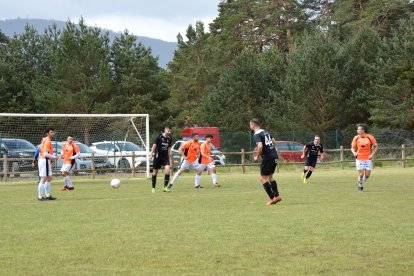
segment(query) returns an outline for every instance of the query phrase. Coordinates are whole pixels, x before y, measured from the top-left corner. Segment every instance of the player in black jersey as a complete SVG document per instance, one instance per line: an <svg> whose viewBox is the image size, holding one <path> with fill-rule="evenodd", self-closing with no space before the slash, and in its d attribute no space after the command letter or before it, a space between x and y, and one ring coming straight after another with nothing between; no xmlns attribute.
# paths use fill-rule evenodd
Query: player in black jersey
<svg viewBox="0 0 414 276"><path fill-rule="evenodd" d="M254 159L256 162L261 155L262 161L260 166L261 182L265 190L269 197L269 201L265 204L270 205L275 204L281 200L278 190L276 181L272 178L275 171L277 164L278 155L275 146L275 141L270 134L266 131L260 128L260 121L254 118L250 122L250 128L254 133L254 140L257 146L257 153L255 150Z"/></svg>
<svg viewBox="0 0 414 276"><path fill-rule="evenodd" d="M323 145L319 142L321 141L320 136L316 135L314 138L314 141L309 142L303 149L303 153L301 157L302 159L305 158L304 169L303 174L302 172L301 178L303 179L303 183L306 184L307 183L307 179L311 176L314 169L315 169L318 157L319 156L323 153Z"/></svg>
<svg viewBox="0 0 414 276"><path fill-rule="evenodd" d="M153 163L152 184L152 193L155 193L156 180L159 169L164 165L165 173L163 192L167 192L169 191L167 187L170 177L170 162L172 139L171 137L172 129L170 126L165 126L164 132L157 136L155 140L150 153L149 154L149 160L154 157Z"/></svg>

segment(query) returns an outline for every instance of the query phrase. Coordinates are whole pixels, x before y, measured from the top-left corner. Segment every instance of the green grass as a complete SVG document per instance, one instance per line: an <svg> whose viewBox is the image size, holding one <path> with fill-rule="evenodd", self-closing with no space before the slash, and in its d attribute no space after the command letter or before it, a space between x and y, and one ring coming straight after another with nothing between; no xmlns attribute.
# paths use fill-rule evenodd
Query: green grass
<svg viewBox="0 0 414 276"><path fill-rule="evenodd" d="M120 189L112 189L109 185L109 179L91 180L78 178L74 181L77 190L70 192L60 192L61 181L57 180L52 184L53 194L59 199L53 202L37 202L36 197L36 185L32 183L0 183L0 275L68 275L91 274L97 275L118 274L187 274L221 275L225 274L252 275L344 274L363 275L369 274L412 275L414 268L414 169L379 168L374 170L363 194L356 190L356 172L352 170L316 170L308 185L303 185L299 180L300 171L283 171L276 175L283 201L275 206L265 206L266 195L258 180L258 173L249 173L245 175L230 173L218 175L223 188L212 189L209 176L203 175L204 189L196 190L192 187L193 175L187 174L181 178L170 194L162 193L160 189L162 177L158 179L157 193L150 194L150 181L142 179L123 179Z"/></svg>

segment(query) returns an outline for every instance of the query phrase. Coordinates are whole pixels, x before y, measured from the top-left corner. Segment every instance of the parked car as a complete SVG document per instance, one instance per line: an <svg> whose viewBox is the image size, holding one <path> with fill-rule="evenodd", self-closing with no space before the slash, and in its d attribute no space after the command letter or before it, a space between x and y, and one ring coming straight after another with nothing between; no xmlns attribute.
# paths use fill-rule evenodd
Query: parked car
<svg viewBox="0 0 414 276"><path fill-rule="evenodd" d="M111 168L111 165L108 158L106 154L99 153L95 153L92 149L84 144L81 143L76 141L75 144L79 147L80 153L78 160L87 160L91 161L92 154L94 154L94 163L95 169ZM86 168L89 169L91 168Z"/></svg>
<svg viewBox="0 0 414 276"><path fill-rule="evenodd" d="M174 143L172 147L173 167L178 167L181 161L181 155L179 149L186 141L182 140L179 140ZM215 166L216 165L225 165L226 163L226 158L224 154L220 151L212 144L211 145L211 155L214 161ZM202 144L203 140L199 140Z"/></svg>
<svg viewBox="0 0 414 276"><path fill-rule="evenodd" d="M36 149L34 145L27 140L21 139L3 138L1 141L1 156L5 155L9 158L20 158L25 160L21 160L8 162L8 169L9 175L13 174L16 178L20 176L19 171L32 171L31 162L33 159ZM4 162L0 161L0 172L3 173L3 163Z"/></svg>
<svg viewBox="0 0 414 276"><path fill-rule="evenodd" d="M102 142L98 142L92 143L91 149L95 152L108 157L108 160L111 165L117 168L131 168L146 165L147 158L146 157L146 151L139 146L131 142L125 141L104 141ZM134 152L136 156L135 159L135 164L132 164L132 155Z"/></svg>
<svg viewBox="0 0 414 276"><path fill-rule="evenodd" d="M300 158L303 152L304 145L300 143L292 141L276 141L276 146L279 158L286 162L303 162L304 160Z"/></svg>

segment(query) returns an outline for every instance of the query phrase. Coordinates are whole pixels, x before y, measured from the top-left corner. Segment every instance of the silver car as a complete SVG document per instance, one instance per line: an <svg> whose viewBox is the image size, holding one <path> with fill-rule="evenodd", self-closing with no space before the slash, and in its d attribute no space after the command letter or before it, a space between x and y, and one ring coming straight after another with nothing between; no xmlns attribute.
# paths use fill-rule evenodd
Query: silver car
<svg viewBox="0 0 414 276"><path fill-rule="evenodd" d="M146 165L147 158L146 157L146 151L139 146L131 142L125 141L105 141L99 142L92 143L91 149L95 152L108 157L108 160L111 165L117 168L130 168L142 166ZM135 154L135 164L132 164L132 154Z"/></svg>

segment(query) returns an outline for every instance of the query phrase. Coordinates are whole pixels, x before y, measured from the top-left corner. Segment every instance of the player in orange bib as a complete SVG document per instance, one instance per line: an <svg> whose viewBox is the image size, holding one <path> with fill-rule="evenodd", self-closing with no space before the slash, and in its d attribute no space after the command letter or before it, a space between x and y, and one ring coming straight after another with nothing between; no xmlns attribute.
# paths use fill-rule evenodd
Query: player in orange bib
<svg viewBox="0 0 414 276"><path fill-rule="evenodd" d="M198 161L200 148L199 135L196 133L192 133L191 137L192 139L184 143L179 149L182 157L182 161L179 170L175 173L173 178L171 182L168 186L168 191L169 191L182 173L189 168L194 168L198 173L200 165ZM196 183L195 183L195 188L204 188Z"/></svg>
<svg viewBox="0 0 414 276"><path fill-rule="evenodd" d="M195 178L196 185L202 186L201 185L201 178L202 170L203 172L206 168L210 171L212 178L214 188L215 187L221 187L221 186L217 181L217 175L215 166L214 161L211 157L211 143L214 135L208 134L205 137L206 141L200 146L200 154L199 161L200 165L199 167L199 171L197 171Z"/></svg>
<svg viewBox="0 0 414 276"><path fill-rule="evenodd" d="M356 167L358 171L358 187L360 191L364 191L364 185L366 181L369 177L371 173L372 165L372 159L378 150L378 145L376 139L371 135L367 133L367 126L360 123L357 127L357 134L353 139L351 146L351 150L353 154L356 158Z"/></svg>
<svg viewBox="0 0 414 276"><path fill-rule="evenodd" d="M72 182L70 178L70 172L71 174L76 165L76 160L80 155L80 150L79 148L74 142L73 136L68 136L67 139L66 143L62 145L62 152L60 156L59 155L59 160L63 157L64 161L62 165L61 171L64 182L64 186L61 191L71 190L75 190Z"/></svg>
<svg viewBox="0 0 414 276"><path fill-rule="evenodd" d="M54 136L54 129L48 128L46 131L46 137L42 139L40 147L38 164L39 174L41 180L38 185L38 201L52 200L57 199L50 194L51 190L52 170L52 163L51 159L56 159L56 156L54 154L52 144L52 140Z"/></svg>

